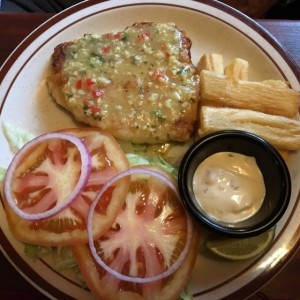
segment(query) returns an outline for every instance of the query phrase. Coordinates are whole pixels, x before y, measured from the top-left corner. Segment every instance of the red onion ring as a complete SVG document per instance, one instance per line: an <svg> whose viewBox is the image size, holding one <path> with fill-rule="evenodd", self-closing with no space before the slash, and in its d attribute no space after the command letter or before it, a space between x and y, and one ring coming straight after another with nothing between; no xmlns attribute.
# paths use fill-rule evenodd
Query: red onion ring
<svg viewBox="0 0 300 300"><path fill-rule="evenodd" d="M14 157L8 168L5 178L4 185L4 191L6 199L8 203L14 212L20 217L27 220L39 220L43 219L48 218L56 214L69 205L80 193L84 187L90 173L91 163L91 158L89 154L89 151L82 140L79 138L70 134L60 133L50 133L44 134L34 139L29 142L23 147L18 152ZM66 198L62 203L57 205L51 209L44 212L34 213L27 213L20 209L17 205L14 199L13 194L11 188L11 182L12 182L14 173L20 161L25 153L30 150L30 148L39 143L46 141L52 139L66 140L70 142L75 145L78 150L80 154L81 162L81 173L79 178L71 193Z"/></svg>
<svg viewBox="0 0 300 300"><path fill-rule="evenodd" d="M149 169L139 167L136 167L123 171L119 173L106 182L93 201L90 207L87 222L87 228L89 244L90 249L93 256L98 264L104 269L112 275L119 279L119 280L137 283L148 283L160 280L167 277L171 275L180 267L187 255L191 244L192 238L192 233L193 229L191 219L187 214L187 224L188 226L187 241L184 248L176 262L172 264L172 266L164 272L163 272L158 275L150 277L145 278L139 277L135 277L124 275L114 270L104 263L104 261L97 255L97 251L94 245L92 230L92 223L94 211L97 204L99 200L107 189L113 184L124 177L135 174L140 173L147 174L156 177L160 179L170 187L176 194L179 198L179 194L176 185L166 176L159 172Z"/></svg>

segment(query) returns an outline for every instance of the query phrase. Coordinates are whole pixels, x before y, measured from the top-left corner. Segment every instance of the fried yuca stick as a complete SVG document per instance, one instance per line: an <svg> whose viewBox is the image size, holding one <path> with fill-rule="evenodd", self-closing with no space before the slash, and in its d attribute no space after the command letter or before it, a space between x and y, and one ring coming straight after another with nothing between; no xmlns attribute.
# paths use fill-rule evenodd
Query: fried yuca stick
<svg viewBox="0 0 300 300"><path fill-rule="evenodd" d="M197 65L199 72L202 70L208 70L214 72L218 74L224 74L224 68L223 59L223 55L214 53L207 53L209 54L204 54L200 59Z"/></svg>
<svg viewBox="0 0 300 300"><path fill-rule="evenodd" d="M249 62L240 58L235 58L225 67L224 72L224 73L226 77L240 80L248 80L249 66Z"/></svg>
<svg viewBox="0 0 300 300"><path fill-rule="evenodd" d="M200 74L200 92L201 100L203 105L211 104L212 105L249 109L275 115L279 115L287 117L294 118L298 111L300 100L300 95L298 91L288 88L277 88L268 83L247 81L227 78L228 77L206 70L202 70Z"/></svg>
<svg viewBox="0 0 300 300"><path fill-rule="evenodd" d="M276 116L250 110L232 108L216 107L202 106L200 110L200 126L198 132L200 136L202 136L215 131L229 129L239 129L253 133L265 139L278 149L287 150L300 150L300 122L296 120L280 116Z"/></svg>
<svg viewBox="0 0 300 300"><path fill-rule="evenodd" d="M266 84L274 88L281 88L279 89L289 88L288 83L284 81L280 80L275 80L269 79L271 80L267 80L261 81L261 83Z"/></svg>

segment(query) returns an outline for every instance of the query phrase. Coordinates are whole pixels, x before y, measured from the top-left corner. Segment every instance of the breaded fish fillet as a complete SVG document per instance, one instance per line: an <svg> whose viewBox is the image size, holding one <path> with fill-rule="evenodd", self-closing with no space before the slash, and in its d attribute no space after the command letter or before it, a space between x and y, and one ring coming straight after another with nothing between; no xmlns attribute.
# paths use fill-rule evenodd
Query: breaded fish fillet
<svg viewBox="0 0 300 300"><path fill-rule="evenodd" d="M138 143L153 143L173 141L188 141L196 129L197 110L198 102L199 77L192 62L190 53L191 41L185 34L172 23L146 23L136 23L120 32L98 35L92 34L73 41L60 44L55 49L51 57L50 72L47 82L49 91L55 101L73 114L76 119L92 126L96 126L109 131L114 137Z"/></svg>

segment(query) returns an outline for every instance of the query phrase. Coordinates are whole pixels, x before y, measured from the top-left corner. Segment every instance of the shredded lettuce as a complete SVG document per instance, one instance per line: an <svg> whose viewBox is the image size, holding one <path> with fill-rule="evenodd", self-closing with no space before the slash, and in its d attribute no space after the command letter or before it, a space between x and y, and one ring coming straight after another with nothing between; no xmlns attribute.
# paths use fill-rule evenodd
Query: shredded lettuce
<svg viewBox="0 0 300 300"><path fill-rule="evenodd" d="M153 144L136 144L131 142L125 141L118 141L123 151L126 153L130 163L132 167L133 166L145 164L149 164L157 166L172 174L173 176L177 177L178 173L178 169L182 158L185 153L190 146L192 142L184 143L177 143Z"/></svg>
<svg viewBox="0 0 300 300"><path fill-rule="evenodd" d="M3 131L6 138L10 146L12 151L15 153L19 150L28 142L34 138L35 137L31 134L9 123L4 122L2 125Z"/></svg>
<svg viewBox="0 0 300 300"><path fill-rule="evenodd" d="M142 156L137 154L131 153L127 153L126 156L130 164L130 166L142 165L146 165L150 164L149 160Z"/></svg>
<svg viewBox="0 0 300 300"><path fill-rule="evenodd" d="M72 249L69 247L48 247L36 245L28 244L24 244L24 253L30 258L34 260L41 259L45 259L46 256L52 258L53 264L53 269L58 272L62 272L70 270L77 280L80 285L84 288L88 287L82 275L75 259L73 255Z"/></svg>
<svg viewBox="0 0 300 300"><path fill-rule="evenodd" d="M2 125L2 129L5 136L7 140L11 150L15 153L21 149L25 144L34 138L34 137L31 133L26 132L19 128L9 123L3 121ZM0 168L0 182L1 184L4 180L5 174L7 170L5 168L1 167Z"/></svg>
<svg viewBox="0 0 300 300"><path fill-rule="evenodd" d="M122 149L125 153L137 153L146 152L148 147L148 145L144 144L137 144L127 141L118 140L118 142Z"/></svg>
<svg viewBox="0 0 300 300"><path fill-rule="evenodd" d="M160 167L176 177L177 177L178 170L171 164L165 160L161 154L157 153L156 153L152 156L151 163L153 164L159 167Z"/></svg>
<svg viewBox="0 0 300 300"><path fill-rule="evenodd" d="M175 167L171 164L166 161L159 153L155 153L151 155L147 155L131 153L127 153L126 155L128 159L131 166L144 165L153 165L159 167L163 169L174 176L177 177L177 168Z"/></svg>
<svg viewBox="0 0 300 300"><path fill-rule="evenodd" d="M54 264L54 268L58 271L63 271L69 269L76 268L77 266L77 264L72 252L72 250L68 247L55 247L52 252Z"/></svg>
<svg viewBox="0 0 300 300"><path fill-rule="evenodd" d="M4 181L4 178L6 173L6 169L2 167L0 167L0 183Z"/></svg>
<svg viewBox="0 0 300 300"><path fill-rule="evenodd" d="M28 243L24 244L24 251L25 255L34 260L36 260L42 257L47 254L51 253L52 251L51 247L45 247L37 245L27 244Z"/></svg>
<svg viewBox="0 0 300 300"><path fill-rule="evenodd" d="M62 271L76 267L77 267L77 265L72 252L70 248L66 247L47 247L36 245L29 244L25 244L24 251L26 255L34 260L40 259L50 254L52 257L54 264L54 269L58 271Z"/></svg>
<svg viewBox="0 0 300 300"><path fill-rule="evenodd" d="M77 267L77 265L72 252L70 248L66 247L47 247L36 245L29 244L25 244L24 249L24 253L30 258L34 260L41 259L47 255L51 255L54 263L54 269L58 271L62 271L76 267Z"/></svg>
<svg viewBox="0 0 300 300"><path fill-rule="evenodd" d="M190 285L188 284L183 291L182 291L180 296L178 300L193 300L193 296L190 289Z"/></svg>

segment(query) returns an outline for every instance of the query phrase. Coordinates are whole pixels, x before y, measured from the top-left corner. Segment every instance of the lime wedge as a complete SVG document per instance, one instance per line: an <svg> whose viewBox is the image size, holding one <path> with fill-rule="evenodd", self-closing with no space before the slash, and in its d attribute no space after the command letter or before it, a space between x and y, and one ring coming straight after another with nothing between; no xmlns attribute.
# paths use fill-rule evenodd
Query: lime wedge
<svg viewBox="0 0 300 300"><path fill-rule="evenodd" d="M275 228L273 228L256 236L245 238L226 238L222 237L209 239L206 241L206 245L211 251L217 255L230 260L243 260L252 258L260 254L270 245L274 238L275 234Z"/></svg>

